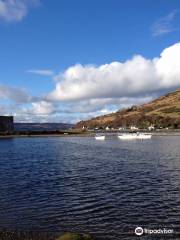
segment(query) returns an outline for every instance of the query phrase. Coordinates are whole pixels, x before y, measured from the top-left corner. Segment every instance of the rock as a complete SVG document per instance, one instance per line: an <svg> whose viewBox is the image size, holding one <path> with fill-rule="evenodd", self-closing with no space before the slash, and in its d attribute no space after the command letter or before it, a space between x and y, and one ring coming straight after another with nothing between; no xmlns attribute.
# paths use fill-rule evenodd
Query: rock
<svg viewBox="0 0 180 240"><path fill-rule="evenodd" d="M55 240L93 240L91 236L88 234L81 234L71 233L68 233L64 234Z"/></svg>

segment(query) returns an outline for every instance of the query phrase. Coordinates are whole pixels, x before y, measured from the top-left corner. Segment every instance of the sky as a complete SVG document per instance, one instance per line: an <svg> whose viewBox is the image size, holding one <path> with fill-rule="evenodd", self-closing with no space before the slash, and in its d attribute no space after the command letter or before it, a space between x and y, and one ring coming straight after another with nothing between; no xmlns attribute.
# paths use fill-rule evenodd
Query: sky
<svg viewBox="0 0 180 240"><path fill-rule="evenodd" d="M0 0L0 115L13 115L16 122L64 122L75 123L81 120L86 119L116 111L129 106L145 103L167 92L172 91L180 87L180 0L174 0L59 0Z"/></svg>

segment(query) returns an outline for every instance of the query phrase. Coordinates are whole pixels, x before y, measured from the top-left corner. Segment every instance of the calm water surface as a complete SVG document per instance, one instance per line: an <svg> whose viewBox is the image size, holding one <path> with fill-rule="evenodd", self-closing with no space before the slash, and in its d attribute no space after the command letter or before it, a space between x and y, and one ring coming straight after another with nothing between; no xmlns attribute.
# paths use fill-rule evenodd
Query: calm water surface
<svg viewBox="0 0 180 240"><path fill-rule="evenodd" d="M140 226L152 228L167 227L179 231L180 227L180 137L155 137L150 140L142 141L123 141L113 138L102 141L96 141L90 137L64 137L0 139L0 228L24 230L64 232L69 231L90 233L100 239L112 240L127 239L135 239L134 230L136 226Z"/></svg>

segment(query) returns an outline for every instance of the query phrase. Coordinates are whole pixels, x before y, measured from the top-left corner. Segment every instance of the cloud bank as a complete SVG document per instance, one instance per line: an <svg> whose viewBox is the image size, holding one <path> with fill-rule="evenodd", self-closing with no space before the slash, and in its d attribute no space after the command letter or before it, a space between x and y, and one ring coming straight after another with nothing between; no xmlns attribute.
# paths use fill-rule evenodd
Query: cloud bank
<svg viewBox="0 0 180 240"><path fill-rule="evenodd" d="M20 21L27 15L29 8L35 6L41 2L38 0L0 0L0 19L9 22L14 22Z"/></svg>
<svg viewBox="0 0 180 240"><path fill-rule="evenodd" d="M70 67L64 72L55 77L56 82L56 88L46 97L50 101L76 101L92 99L117 98L141 96L158 92L159 91L176 88L180 86L180 43L177 43L163 50L159 57L151 59L147 59L140 55L136 55L131 59L123 63L119 62L113 62L109 64L102 65L97 67L92 65L84 66L80 64Z"/></svg>

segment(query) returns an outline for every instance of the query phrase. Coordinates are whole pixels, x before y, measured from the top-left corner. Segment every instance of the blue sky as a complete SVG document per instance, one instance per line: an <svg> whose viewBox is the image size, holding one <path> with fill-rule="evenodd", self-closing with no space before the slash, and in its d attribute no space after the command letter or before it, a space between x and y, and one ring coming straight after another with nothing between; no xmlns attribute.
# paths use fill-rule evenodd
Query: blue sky
<svg viewBox="0 0 180 240"><path fill-rule="evenodd" d="M170 77L164 75L166 71L161 68L162 63L156 65L154 58L158 58L164 62L172 57L173 53L179 52L180 32L180 0L174 0L59 0L0 0L0 114L14 114L16 121L65 121L72 122L117 110L122 107L149 101L162 92L179 87L179 75ZM144 65L152 79L143 78L146 74L143 69L142 75L132 78L135 65ZM173 57L174 63L169 70L174 72L180 55ZM170 47L169 52L164 54L164 61L159 55ZM157 81L158 88L150 88ZM133 58L137 54L144 59ZM158 65L158 74L154 72ZM100 70L103 65L105 70Z"/></svg>

